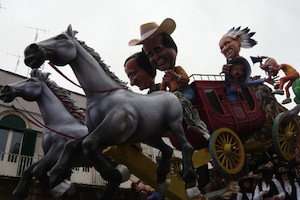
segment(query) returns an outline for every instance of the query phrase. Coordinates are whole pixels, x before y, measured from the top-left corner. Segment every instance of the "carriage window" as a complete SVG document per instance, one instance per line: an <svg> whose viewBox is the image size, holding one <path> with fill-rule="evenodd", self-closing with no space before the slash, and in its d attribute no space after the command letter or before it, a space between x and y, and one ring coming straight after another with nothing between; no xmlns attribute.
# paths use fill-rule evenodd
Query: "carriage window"
<svg viewBox="0 0 300 200"><path fill-rule="evenodd" d="M221 114L225 114L224 113L220 104L218 98L215 93L213 89L205 89L204 91L209 101L209 102L215 111Z"/></svg>
<svg viewBox="0 0 300 200"><path fill-rule="evenodd" d="M242 90L244 97L248 104L251 110L255 109L254 108L254 101L250 93L249 94L249 90L247 88L243 88Z"/></svg>

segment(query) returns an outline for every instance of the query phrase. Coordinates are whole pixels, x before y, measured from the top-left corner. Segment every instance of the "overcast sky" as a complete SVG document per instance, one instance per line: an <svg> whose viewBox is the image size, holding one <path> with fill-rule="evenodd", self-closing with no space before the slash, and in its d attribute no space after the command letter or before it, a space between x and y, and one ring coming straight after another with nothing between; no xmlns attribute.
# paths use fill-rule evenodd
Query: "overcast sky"
<svg viewBox="0 0 300 200"><path fill-rule="evenodd" d="M256 33L253 38L259 43L251 49L242 49L241 54L252 64L249 56L268 56L273 57L280 63L290 64L300 71L300 30L299 26L300 14L300 0L294 0L168 0L80 0L53 0L49 1L41 0L0 0L0 68L12 72L27 76L29 69L25 66L23 52L26 46L36 41L41 41L65 31L68 25L72 24L73 29L78 31L77 38L93 48L100 54L105 63L111 66L111 70L124 81L129 81L123 69L124 60L130 55L140 50L141 46L132 47L128 46L128 41L134 38L140 38L139 28L141 24L153 21L159 24L167 17L173 18L178 26L172 35L178 47L177 65L181 65L190 74L218 74L226 60L220 52L218 43L222 35L226 33L232 27L248 27ZM52 72L50 78L59 84L73 91L82 93L82 90L67 82L46 64L42 70ZM252 75L266 76L257 64L252 67ZM73 73L69 68L59 68L68 76L75 80ZM162 73L158 71L157 82L161 81ZM285 107L290 108L296 106L294 102ZM140 92L136 87L131 87L135 91ZM283 100L282 96L279 101Z"/></svg>

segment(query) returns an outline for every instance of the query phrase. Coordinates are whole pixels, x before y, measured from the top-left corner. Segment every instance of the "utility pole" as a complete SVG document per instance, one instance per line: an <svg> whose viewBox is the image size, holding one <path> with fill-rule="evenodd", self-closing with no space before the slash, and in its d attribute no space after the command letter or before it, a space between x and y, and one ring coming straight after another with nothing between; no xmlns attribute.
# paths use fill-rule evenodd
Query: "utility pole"
<svg viewBox="0 0 300 200"><path fill-rule="evenodd" d="M35 43L37 41L39 34L39 32L44 32L42 33L51 32L48 30L35 27L26 26L24 27L28 29L35 30L36 31L34 41ZM29 74L29 69L28 67L27 77ZM44 67L44 63L41 67L42 70Z"/></svg>
<svg viewBox="0 0 300 200"><path fill-rule="evenodd" d="M18 55L10 53L5 53L8 55L12 56L17 57L18 60L17 61L15 69L15 74L17 70L18 65L19 66L21 56L23 58L21 55ZM28 77L28 74L27 75Z"/></svg>

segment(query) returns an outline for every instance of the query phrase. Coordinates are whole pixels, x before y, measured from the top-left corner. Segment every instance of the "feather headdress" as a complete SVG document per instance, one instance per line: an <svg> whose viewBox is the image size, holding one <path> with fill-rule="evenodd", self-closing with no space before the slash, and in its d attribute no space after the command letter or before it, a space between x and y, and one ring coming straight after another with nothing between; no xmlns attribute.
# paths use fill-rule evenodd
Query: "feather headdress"
<svg viewBox="0 0 300 200"><path fill-rule="evenodd" d="M250 32L250 29L247 27L243 29L240 27L237 28L233 27L224 35L223 36L223 37L228 36L234 39L236 39L238 35L239 36L241 37L241 47L244 48L250 48L256 45L257 43L257 41L251 38L255 33L256 32Z"/></svg>

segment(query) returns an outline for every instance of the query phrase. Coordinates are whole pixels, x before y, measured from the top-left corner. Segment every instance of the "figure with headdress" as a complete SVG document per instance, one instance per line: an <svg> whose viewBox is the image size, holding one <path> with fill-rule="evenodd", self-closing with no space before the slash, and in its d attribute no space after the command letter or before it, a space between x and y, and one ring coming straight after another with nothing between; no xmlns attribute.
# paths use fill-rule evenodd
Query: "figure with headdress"
<svg viewBox="0 0 300 200"><path fill-rule="evenodd" d="M282 100L282 104L286 104L291 102L290 94L289 89L292 85L295 80L299 78L300 78L299 74L295 68L288 64L278 64L276 60L273 58L267 57L264 63L260 66L269 76L270 77L277 77L279 71L281 70L284 72L285 76L281 77L279 80L280 82L272 93L274 94L285 95L283 89L286 82L287 84L285 87L285 91L286 99Z"/></svg>
<svg viewBox="0 0 300 200"><path fill-rule="evenodd" d="M281 185L285 193L285 200L300 200L300 188L298 182L295 181L295 176L292 171L291 171L286 167L281 167L279 168L278 169L278 174L279 174L278 178L277 178Z"/></svg>
<svg viewBox="0 0 300 200"><path fill-rule="evenodd" d="M235 57L238 57L240 52L241 48L251 48L257 44L257 40L252 39L252 36L256 33L254 32L250 32L250 29L247 27L243 29L240 27L237 28L233 27L225 34L224 34L219 42L219 46L222 54L224 55L227 60L229 60Z"/></svg>

